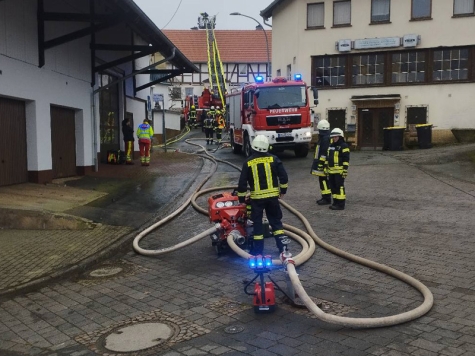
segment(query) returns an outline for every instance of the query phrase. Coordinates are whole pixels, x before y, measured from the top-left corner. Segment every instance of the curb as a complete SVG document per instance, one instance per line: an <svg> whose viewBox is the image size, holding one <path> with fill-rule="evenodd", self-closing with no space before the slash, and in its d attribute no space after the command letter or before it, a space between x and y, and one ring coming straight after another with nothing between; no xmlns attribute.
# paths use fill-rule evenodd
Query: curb
<svg viewBox="0 0 475 356"><path fill-rule="evenodd" d="M149 227L153 222L159 220L161 213L168 211L175 206L180 205L186 200L185 195L191 186L196 183L196 178L203 173L202 171L205 166L205 159L201 157L201 166L195 172L194 176L187 185L183 186L182 190L178 192L170 202L157 211L157 217L144 224L139 228L134 230L115 241L101 251L94 254L65 269L56 271L49 275L38 278L26 283L4 290L0 290L0 301L23 294L34 292L50 283L57 282L63 279L81 275L86 270L105 261L107 258L120 253L125 253L128 249L133 250L131 244L134 238L142 231Z"/></svg>

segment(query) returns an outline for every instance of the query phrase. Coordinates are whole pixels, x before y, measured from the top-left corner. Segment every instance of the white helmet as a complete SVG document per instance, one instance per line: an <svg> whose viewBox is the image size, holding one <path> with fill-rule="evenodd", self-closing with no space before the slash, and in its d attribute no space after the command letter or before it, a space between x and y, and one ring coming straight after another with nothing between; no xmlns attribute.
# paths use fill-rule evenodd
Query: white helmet
<svg viewBox="0 0 475 356"><path fill-rule="evenodd" d="M258 135L252 142L252 146L251 144L252 149L253 149L259 152L267 152L269 147L269 143L267 137L263 135Z"/></svg>
<svg viewBox="0 0 475 356"><path fill-rule="evenodd" d="M211 110L214 110L216 108L213 106L211 106Z"/></svg>
<svg viewBox="0 0 475 356"><path fill-rule="evenodd" d="M336 128L332 130L330 134L330 137L344 137L344 134L342 130L338 128Z"/></svg>
<svg viewBox="0 0 475 356"><path fill-rule="evenodd" d="M317 125L317 129L320 130L330 130L330 125L328 121L326 120L320 120Z"/></svg>
<svg viewBox="0 0 475 356"><path fill-rule="evenodd" d="M216 106L216 110L219 110L221 108L218 106Z"/></svg>

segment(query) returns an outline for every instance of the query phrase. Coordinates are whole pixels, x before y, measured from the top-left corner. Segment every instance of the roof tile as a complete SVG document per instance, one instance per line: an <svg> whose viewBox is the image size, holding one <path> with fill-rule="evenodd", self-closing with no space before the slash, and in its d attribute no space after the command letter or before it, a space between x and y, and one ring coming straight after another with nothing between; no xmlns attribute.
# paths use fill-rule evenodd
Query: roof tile
<svg viewBox="0 0 475 356"><path fill-rule="evenodd" d="M267 62L266 39L262 30L215 30L215 35L222 63L263 63ZM206 30L161 30L179 50L193 63L207 63L207 51ZM269 48L269 55L271 58L272 48L272 31L266 30Z"/></svg>

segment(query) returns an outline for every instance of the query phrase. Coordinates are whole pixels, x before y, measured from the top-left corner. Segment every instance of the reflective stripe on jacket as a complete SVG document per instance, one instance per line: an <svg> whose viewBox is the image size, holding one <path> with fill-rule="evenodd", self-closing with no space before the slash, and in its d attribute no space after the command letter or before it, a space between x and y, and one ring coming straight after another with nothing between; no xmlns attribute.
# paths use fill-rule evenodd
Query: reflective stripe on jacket
<svg viewBox="0 0 475 356"><path fill-rule="evenodd" d="M326 160L326 165L328 169L328 174L341 174L344 170L348 170L349 164L350 154L350 150L348 144L341 138L336 142L332 143L328 149Z"/></svg>
<svg viewBox="0 0 475 356"><path fill-rule="evenodd" d="M240 201L244 201L248 185L250 188L250 195L251 199L260 199L278 197L280 193L285 194L288 187L288 176L280 159L272 154L266 153L253 152L253 153L246 161L243 166L239 180L238 189L238 196Z"/></svg>
<svg viewBox="0 0 475 356"><path fill-rule="evenodd" d="M140 139L147 139L151 140L151 139L153 136L154 132L152 127L148 124L142 123L144 124L139 125L137 132L137 137Z"/></svg>

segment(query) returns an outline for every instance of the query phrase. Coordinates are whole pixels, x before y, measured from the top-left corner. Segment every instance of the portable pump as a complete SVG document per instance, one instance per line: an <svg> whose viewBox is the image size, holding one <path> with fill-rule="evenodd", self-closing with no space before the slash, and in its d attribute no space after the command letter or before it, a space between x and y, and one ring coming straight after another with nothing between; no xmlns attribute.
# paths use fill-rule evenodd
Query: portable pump
<svg viewBox="0 0 475 356"><path fill-rule="evenodd" d="M250 235L247 227L248 223L246 208L246 205L240 203L236 193L225 192L220 194L214 195L208 198L208 210L210 222L212 222L216 224L217 231L210 236L212 243L218 254L219 254L227 249L227 240L228 236L232 236L234 242L242 248L247 248L249 244L248 237Z"/></svg>
<svg viewBox="0 0 475 356"><path fill-rule="evenodd" d="M264 313L273 312L275 309L275 291L274 287L275 283L271 280L273 282L264 282L264 273L269 273L272 266L272 259L270 255L258 255L256 256L250 256L248 262L250 267L257 275L249 282L248 282L244 288L245 293L253 296L254 313ZM248 287L259 277L259 281L255 283L253 293L248 292Z"/></svg>

